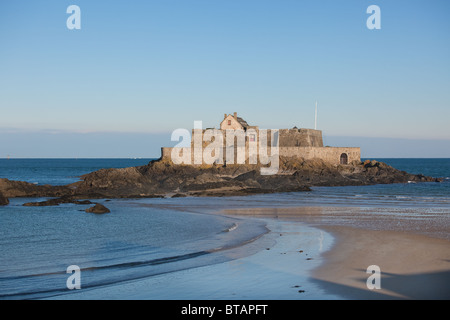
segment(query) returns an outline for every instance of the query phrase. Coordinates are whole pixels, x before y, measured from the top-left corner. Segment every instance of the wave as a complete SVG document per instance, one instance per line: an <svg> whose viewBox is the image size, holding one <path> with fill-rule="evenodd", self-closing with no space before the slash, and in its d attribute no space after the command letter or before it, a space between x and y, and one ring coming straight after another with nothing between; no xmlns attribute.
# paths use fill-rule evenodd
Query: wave
<svg viewBox="0 0 450 320"><path fill-rule="evenodd" d="M145 261L141 261L127 262L109 265L80 268L80 271L89 271L110 269L126 268L144 266L159 265L161 264L175 262L193 258L214 252L215 251L201 251L180 255L174 256L155 259ZM31 274L19 276L4 277L0 277L0 281L11 280L17 280L37 277L41 276L45 276L62 274L66 274L65 270L64 272L55 272L47 273ZM2 297L1 293L0 297Z"/></svg>
<svg viewBox="0 0 450 320"><path fill-rule="evenodd" d="M196 258L219 250L212 250L210 251L201 251L149 260L119 263L115 264L100 266L96 266L80 268L80 272L93 271L97 271L101 270L110 271L117 269L126 269L138 267L153 266L176 262ZM40 296L45 295L46 297L65 293L69 293L67 288L50 288L52 289L24 291L5 294L0 293L0 299L4 299L18 297ZM157 275L164 272L157 272L155 273L145 274L138 276L127 277L121 280L115 279L88 284L84 283L81 287L86 288L92 288L116 283L126 281L138 279L144 277ZM20 276L2 277L0 279L3 282L7 281L28 280L34 279L37 277L42 277L56 275L67 277L67 273L65 272L57 272L33 274L24 275Z"/></svg>
<svg viewBox="0 0 450 320"><path fill-rule="evenodd" d="M236 223L232 223L234 224L228 228L224 229L223 232L230 232L236 230L238 226Z"/></svg>
<svg viewBox="0 0 450 320"><path fill-rule="evenodd" d="M82 289L93 289L118 284L123 282L151 277L163 274L205 265L218 263L228 259L227 255L215 254L232 249L236 249L256 240L269 231L266 227L264 230L247 239L242 239L227 243L223 246L215 247L208 249L150 259L144 259L137 261L126 261L101 265L92 265L96 261L91 261L91 266L80 266L81 275L82 281L81 285ZM69 276L65 270L54 270L50 272L30 272L27 274L6 276L0 277L0 281L2 285L0 292L0 300L23 299L39 299L52 297L69 294L74 291L66 288L66 281ZM230 232L239 228L237 222L232 224L222 232ZM236 239L236 236L230 235L231 239ZM176 263L186 261L181 264Z"/></svg>

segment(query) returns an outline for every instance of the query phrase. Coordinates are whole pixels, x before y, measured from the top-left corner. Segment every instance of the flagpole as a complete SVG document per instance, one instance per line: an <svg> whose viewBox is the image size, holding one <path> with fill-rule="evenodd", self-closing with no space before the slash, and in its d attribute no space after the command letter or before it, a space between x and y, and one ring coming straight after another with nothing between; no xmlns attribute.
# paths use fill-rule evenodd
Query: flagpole
<svg viewBox="0 0 450 320"><path fill-rule="evenodd" d="M317 102L316 100L315 107L315 124L314 129L317 130Z"/></svg>

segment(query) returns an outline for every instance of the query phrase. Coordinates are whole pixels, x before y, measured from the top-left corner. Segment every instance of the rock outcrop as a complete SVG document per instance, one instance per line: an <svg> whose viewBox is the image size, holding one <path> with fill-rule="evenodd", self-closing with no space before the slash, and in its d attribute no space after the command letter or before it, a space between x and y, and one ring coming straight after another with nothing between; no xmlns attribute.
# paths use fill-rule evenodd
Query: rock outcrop
<svg viewBox="0 0 450 320"><path fill-rule="evenodd" d="M60 197L71 194L72 190L66 186L39 185L36 185L31 183L20 181L9 180L4 178L0 178L0 191L4 196L8 198L23 197Z"/></svg>
<svg viewBox="0 0 450 320"><path fill-rule="evenodd" d="M261 175L259 165L219 165L201 166L175 165L168 161L153 161L146 166L120 169L104 169L83 176L81 181L69 186L76 196L86 196L95 193L103 198L132 197L162 197L170 194L180 196L184 195L193 196L218 196L297 191L308 191L310 186L328 186L361 185L395 183L405 183L409 181L439 181L434 178L411 174L396 169L384 163L376 161L351 163L351 165L331 165L319 159L307 160L292 158L280 158L280 166L279 173L275 175Z"/></svg>
<svg viewBox="0 0 450 320"><path fill-rule="evenodd" d="M8 205L9 203L9 199L5 197L1 192L0 195L0 206Z"/></svg>
<svg viewBox="0 0 450 320"><path fill-rule="evenodd" d="M110 211L109 209L102 205L97 203L98 204L94 204L96 205L85 210L85 212L90 213L100 214L109 213Z"/></svg>
<svg viewBox="0 0 450 320"><path fill-rule="evenodd" d="M88 200L78 200L69 195L66 195L59 198L54 198L39 202L31 202L23 204L23 206L52 206L61 204L66 203L71 203L83 205L90 204L92 204L92 202Z"/></svg>
<svg viewBox="0 0 450 320"><path fill-rule="evenodd" d="M82 176L81 181L65 186L39 186L24 182L0 179L0 191L7 197L52 197L56 198L35 204L31 203L26 205L52 205L69 202L82 204L79 199L163 197L174 196L178 197L189 196L223 196L281 192L308 191L311 186L333 186L399 183L405 183L409 181L421 182L440 181L436 178L411 174L396 169L384 163L376 161L355 162L348 165L331 165L319 159L308 160L281 157L278 175L261 175L259 165L204 165L200 166L176 165L166 160L155 160L144 166L119 169L102 169Z"/></svg>

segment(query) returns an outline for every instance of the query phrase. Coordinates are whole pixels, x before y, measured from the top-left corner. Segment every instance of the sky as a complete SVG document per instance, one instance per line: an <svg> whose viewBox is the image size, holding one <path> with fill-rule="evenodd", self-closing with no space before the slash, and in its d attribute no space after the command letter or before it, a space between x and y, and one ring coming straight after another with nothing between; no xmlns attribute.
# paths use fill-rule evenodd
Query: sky
<svg viewBox="0 0 450 320"><path fill-rule="evenodd" d="M159 157L160 146L171 146L170 133L177 128L192 129L194 121L201 120L205 127L218 127L224 113L236 112L250 124L265 128L314 127L314 104L318 101L318 129L323 131L325 143L337 146L362 146L362 157L450 157L450 2L445 0L410 1L360 0L174 0L124 1L6 0L0 2L0 157ZM366 12L370 4L379 6L381 14L381 29L369 29L365 23L371 14ZM80 7L80 29L68 29L66 22L71 15L65 11L71 4Z"/></svg>

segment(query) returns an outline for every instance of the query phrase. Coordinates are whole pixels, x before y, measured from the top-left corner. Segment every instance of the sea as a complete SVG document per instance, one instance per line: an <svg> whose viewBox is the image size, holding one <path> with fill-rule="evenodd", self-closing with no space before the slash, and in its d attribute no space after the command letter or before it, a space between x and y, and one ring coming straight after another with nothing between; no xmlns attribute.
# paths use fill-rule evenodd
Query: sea
<svg viewBox="0 0 450 320"><path fill-rule="evenodd" d="M410 183L363 186L325 187L315 187L309 192L295 192L231 197L140 199L103 199L97 200L109 208L111 213L100 215L84 212L91 205L65 204L47 207L23 207L24 203L41 199L18 198L10 199L10 205L0 207L0 300L70 297L71 293L69 280L75 265L81 271L83 289L88 290L207 265L217 264L244 256L263 249L257 245L248 247L269 232L264 221L247 219L217 213L223 209L278 207L354 208L365 209L380 215L407 215L407 219L427 219L433 215L448 223L450 215L450 159L386 159L379 160L406 172L443 178L443 182ZM120 168L145 165L153 159L0 159L0 178L30 182L39 185L64 185L78 181L80 176L103 168Z"/></svg>

